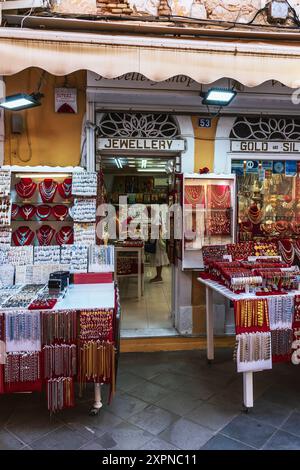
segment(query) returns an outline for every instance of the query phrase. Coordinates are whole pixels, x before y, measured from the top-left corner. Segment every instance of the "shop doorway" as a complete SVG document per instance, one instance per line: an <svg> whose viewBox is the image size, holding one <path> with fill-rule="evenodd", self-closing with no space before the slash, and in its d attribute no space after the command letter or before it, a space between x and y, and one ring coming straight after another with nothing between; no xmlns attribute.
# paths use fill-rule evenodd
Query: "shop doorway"
<svg viewBox="0 0 300 470"><path fill-rule="evenodd" d="M123 228L120 201L120 197L127 198L127 222L132 218L142 223L137 225L136 234L143 238L148 228L149 238L139 247L138 243L124 241L117 241L116 250L116 265L122 313L122 335L126 337L149 336L164 336L177 334L174 324L174 316L172 306L172 279L173 275L172 260L170 253L170 242L166 240L157 240L154 248L150 242L150 221L147 220L153 210L158 212L161 205L171 205L170 196L174 187L176 163L176 157L159 155L120 155L111 153L107 155L101 155L101 161L107 202L114 205L119 222L118 227L119 235ZM144 205L144 218L137 205ZM140 293L138 286L141 281L142 285Z"/></svg>

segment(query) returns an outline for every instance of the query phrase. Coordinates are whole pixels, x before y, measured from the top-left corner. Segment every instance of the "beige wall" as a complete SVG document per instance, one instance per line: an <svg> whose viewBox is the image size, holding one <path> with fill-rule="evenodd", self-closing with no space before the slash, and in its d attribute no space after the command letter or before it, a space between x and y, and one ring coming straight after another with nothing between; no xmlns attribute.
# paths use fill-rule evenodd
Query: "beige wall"
<svg viewBox="0 0 300 470"><path fill-rule="evenodd" d="M64 86L65 77L56 77L47 73L44 77L44 84L41 91L45 94L40 107L17 112L22 115L25 128L23 134L13 134L11 128L11 112L5 112L5 163L20 165L40 165L61 166L70 165L75 166L80 163L80 150L82 121L85 113L86 79L86 72L80 71L69 75L67 85L77 88L78 114L60 114L54 112L54 88ZM41 76L42 70L31 68L14 75L5 78L7 95L23 92L28 93L35 91Z"/></svg>

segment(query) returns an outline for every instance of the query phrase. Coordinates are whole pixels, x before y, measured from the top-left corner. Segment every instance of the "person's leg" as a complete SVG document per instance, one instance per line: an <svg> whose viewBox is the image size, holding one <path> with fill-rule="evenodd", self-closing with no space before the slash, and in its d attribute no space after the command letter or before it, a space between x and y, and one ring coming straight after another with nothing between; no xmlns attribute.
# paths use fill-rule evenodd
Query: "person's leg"
<svg viewBox="0 0 300 470"><path fill-rule="evenodd" d="M160 280L162 280L162 266L157 266L156 269L157 273L156 278Z"/></svg>
<svg viewBox="0 0 300 470"><path fill-rule="evenodd" d="M157 273L155 277L149 281L152 282L162 282L162 266L157 266L156 269Z"/></svg>

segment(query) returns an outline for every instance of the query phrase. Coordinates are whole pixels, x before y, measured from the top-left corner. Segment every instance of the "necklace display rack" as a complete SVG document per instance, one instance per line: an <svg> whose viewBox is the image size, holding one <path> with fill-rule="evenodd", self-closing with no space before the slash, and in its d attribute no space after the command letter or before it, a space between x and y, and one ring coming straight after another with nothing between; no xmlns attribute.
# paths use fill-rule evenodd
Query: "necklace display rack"
<svg viewBox="0 0 300 470"><path fill-rule="evenodd" d="M110 401L115 391L116 361L116 353L119 347L116 342L120 313L119 296L116 283L111 283L111 293L106 301L115 307L75 309L60 308L58 303L54 304L52 309L43 309L37 304L50 298L47 290L41 285L12 286L0 290L0 299L5 298L0 314L0 393L8 393L46 390L48 410L51 414L76 405L74 389L75 381L79 382L82 395L87 382L95 383L95 403L90 412L92 414L97 414L102 406L100 384L107 384L110 388L109 399ZM93 302L100 304L104 294L98 292L101 286L99 283L90 296ZM27 309L30 302L38 307L33 310ZM72 302L70 292L67 302ZM107 284L103 284L103 289L107 289Z"/></svg>
<svg viewBox="0 0 300 470"><path fill-rule="evenodd" d="M279 254L280 250L280 244L265 241L260 243L245 242L222 248L222 255L226 252L239 257L244 251L244 259L232 262L221 260L217 249L205 250L207 254L206 263L206 270L198 279L206 288L207 359L211 362L214 358L213 325L213 314L212 293L217 292L233 302L236 334L236 346L234 352L234 359L237 365L237 372L243 373L244 389L244 405L246 409L253 407L253 373L272 368L272 363L292 361L295 365L300 363L300 312L299 267L290 266L290 258L282 259ZM260 279L246 292L241 287L251 273L255 276L260 275ZM229 282L232 276L236 276L240 290L235 292L234 282ZM283 247L288 248L287 242Z"/></svg>
<svg viewBox="0 0 300 470"><path fill-rule="evenodd" d="M60 245L73 244L74 240L73 225L76 220L94 222L96 217L96 202L95 197L97 193L97 174L93 172L78 171L67 177L61 178L59 173L53 177L51 170L48 177L46 172L42 177L37 171L36 176L24 177L13 176L12 183L17 199L12 201L12 241L15 246L37 245L44 246L56 244ZM95 234L89 233L95 230L95 223L85 224L77 223L75 242L84 243L84 237L89 236L88 244L95 242ZM73 195L77 197L78 207L73 208ZM1 174L0 176L0 191L1 189ZM75 211L73 220L73 210Z"/></svg>

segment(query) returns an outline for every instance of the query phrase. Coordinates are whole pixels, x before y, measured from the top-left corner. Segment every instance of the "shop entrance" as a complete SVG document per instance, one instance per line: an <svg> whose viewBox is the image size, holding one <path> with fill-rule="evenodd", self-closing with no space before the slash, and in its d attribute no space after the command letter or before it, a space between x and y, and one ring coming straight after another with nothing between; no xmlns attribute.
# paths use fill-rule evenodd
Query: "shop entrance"
<svg viewBox="0 0 300 470"><path fill-rule="evenodd" d="M144 244L132 241L117 241L116 250L117 266L117 276L119 287L122 312L122 336L163 336L176 334L172 309L172 258L170 254L170 244L168 240L158 239L155 244L150 242L150 235L151 223L147 220L151 211L159 211L160 205L169 205L169 198L174 186L174 174L176 163L176 157L158 155L150 156L118 155L102 155L101 162L103 171L107 202L115 206L118 221L117 232L121 233L124 229L124 220L121 213L123 209L120 205L120 197L127 197L127 223L133 219L138 222L134 235L143 237L148 229L149 237ZM139 293L139 283L141 283L141 292Z"/></svg>

